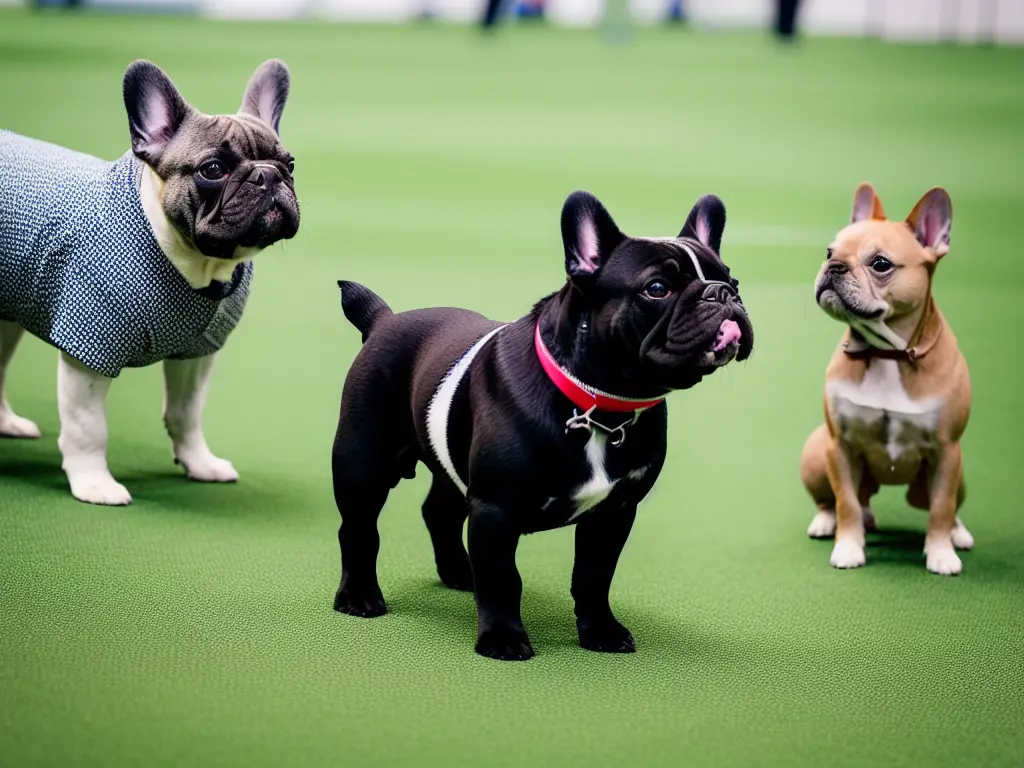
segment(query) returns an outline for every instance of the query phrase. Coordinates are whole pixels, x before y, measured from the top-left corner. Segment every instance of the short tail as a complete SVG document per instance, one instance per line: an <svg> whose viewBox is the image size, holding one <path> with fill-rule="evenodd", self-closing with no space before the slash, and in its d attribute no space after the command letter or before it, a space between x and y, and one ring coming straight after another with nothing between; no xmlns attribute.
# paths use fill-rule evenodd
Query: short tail
<svg viewBox="0 0 1024 768"><path fill-rule="evenodd" d="M389 306L378 296L369 289L357 283L348 281L338 281L338 285L341 290L341 302L344 315L361 333L363 342L367 340L373 327L381 317L393 314Z"/></svg>

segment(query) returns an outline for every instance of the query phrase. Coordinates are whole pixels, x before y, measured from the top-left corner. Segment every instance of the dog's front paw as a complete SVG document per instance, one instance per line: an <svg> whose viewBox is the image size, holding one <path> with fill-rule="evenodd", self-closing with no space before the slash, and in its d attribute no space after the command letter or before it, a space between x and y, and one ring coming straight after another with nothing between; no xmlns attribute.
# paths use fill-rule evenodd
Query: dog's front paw
<svg viewBox="0 0 1024 768"><path fill-rule="evenodd" d="M928 571L941 575L956 575L962 572L962 562L951 545L926 547L926 566Z"/></svg>
<svg viewBox="0 0 1024 768"><path fill-rule="evenodd" d="M90 504L114 506L124 506L132 504L132 499L127 489L119 483L108 473L93 472L80 474L74 477L68 476L72 494L77 500Z"/></svg>
<svg viewBox="0 0 1024 768"><path fill-rule="evenodd" d="M507 661L526 661L535 655L525 630L504 628L502 629L490 629L482 631L478 638L475 649L478 654L490 658Z"/></svg>
<svg viewBox="0 0 1024 768"><path fill-rule="evenodd" d="M39 428L33 421L19 416L9 411L0 412L0 437L23 439L35 439L41 437L41 432Z"/></svg>
<svg viewBox="0 0 1024 768"><path fill-rule="evenodd" d="M211 453L207 452L203 454L194 456L178 456L175 461L183 466L189 479L198 482L229 483L237 482L240 476L230 461L218 458Z"/></svg>
<svg viewBox="0 0 1024 768"><path fill-rule="evenodd" d="M830 564L834 567L842 569L847 569L856 568L862 566L866 563L866 558L863 545L855 541L848 539L840 539L836 541L830 559Z"/></svg>
<svg viewBox="0 0 1024 768"><path fill-rule="evenodd" d="M951 533L952 543L956 549L965 550L971 550L974 546L974 539L972 535L959 519L958 519L954 528Z"/></svg>
<svg viewBox="0 0 1024 768"><path fill-rule="evenodd" d="M334 610L346 614L362 618L372 618L382 616L387 613L387 607L383 597L379 590L373 591L356 590L346 586L342 586L337 591L334 600Z"/></svg>
<svg viewBox="0 0 1024 768"><path fill-rule="evenodd" d="M616 621L612 620L597 626L590 626L582 625L578 627L580 646L585 649L598 652L619 653L633 653L636 649L633 638L629 630Z"/></svg>
<svg viewBox="0 0 1024 768"><path fill-rule="evenodd" d="M836 528L836 519L834 511L819 511L812 520L807 530L807 535L812 538L819 539L826 539L834 536Z"/></svg>

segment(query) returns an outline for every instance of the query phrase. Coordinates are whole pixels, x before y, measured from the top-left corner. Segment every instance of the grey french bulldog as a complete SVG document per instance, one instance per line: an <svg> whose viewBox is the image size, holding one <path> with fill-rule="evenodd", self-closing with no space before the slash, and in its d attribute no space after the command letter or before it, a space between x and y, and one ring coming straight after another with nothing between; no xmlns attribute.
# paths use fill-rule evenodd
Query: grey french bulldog
<svg viewBox="0 0 1024 768"><path fill-rule="evenodd" d="M293 181L294 161L277 134L291 79L284 63L271 59L260 66L250 80L237 115L205 115L188 104L162 70L148 61L135 61L126 71L122 88L133 148L114 163L0 130L0 437L39 438L37 424L15 414L3 393L6 371L24 330L60 349L57 379L63 465L74 497L87 503L129 505L132 497L108 470L105 401L110 384L123 368L146 366L163 360L165 379L164 418L175 458L193 481L234 482L239 476L230 462L215 456L206 444L201 421L214 358L241 317L253 276L252 258L266 247L297 234L299 209Z"/></svg>

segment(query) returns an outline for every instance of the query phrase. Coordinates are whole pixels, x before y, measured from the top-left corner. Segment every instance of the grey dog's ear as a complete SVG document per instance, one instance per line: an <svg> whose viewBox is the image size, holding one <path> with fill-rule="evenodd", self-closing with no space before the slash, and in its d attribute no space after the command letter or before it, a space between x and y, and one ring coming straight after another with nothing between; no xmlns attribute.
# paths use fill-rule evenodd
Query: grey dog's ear
<svg viewBox="0 0 1024 768"><path fill-rule="evenodd" d="M279 133L279 124L290 89L290 75L287 66L280 60L272 59L263 63L252 75L243 98L239 113L257 117Z"/></svg>
<svg viewBox="0 0 1024 768"><path fill-rule="evenodd" d="M151 165L155 165L163 151L192 110L165 73L153 63L138 59L127 68L123 82L123 97L128 117L133 151L139 158Z"/></svg>

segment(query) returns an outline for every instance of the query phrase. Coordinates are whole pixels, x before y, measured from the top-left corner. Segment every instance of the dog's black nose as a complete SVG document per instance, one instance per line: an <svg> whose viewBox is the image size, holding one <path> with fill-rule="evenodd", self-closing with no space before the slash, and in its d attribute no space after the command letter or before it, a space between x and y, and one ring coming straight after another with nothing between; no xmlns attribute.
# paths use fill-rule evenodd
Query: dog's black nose
<svg viewBox="0 0 1024 768"><path fill-rule="evenodd" d="M266 166L257 166L250 174L247 181L263 190L267 190L273 187L282 180L281 174L277 169Z"/></svg>
<svg viewBox="0 0 1024 768"><path fill-rule="evenodd" d="M835 261L832 261L827 264L826 271L828 275L839 276L848 272L849 268L843 263Z"/></svg>
<svg viewBox="0 0 1024 768"><path fill-rule="evenodd" d="M735 298L737 295L735 290L731 286L726 283L715 282L705 285L702 292L701 300L706 301L723 303Z"/></svg>

